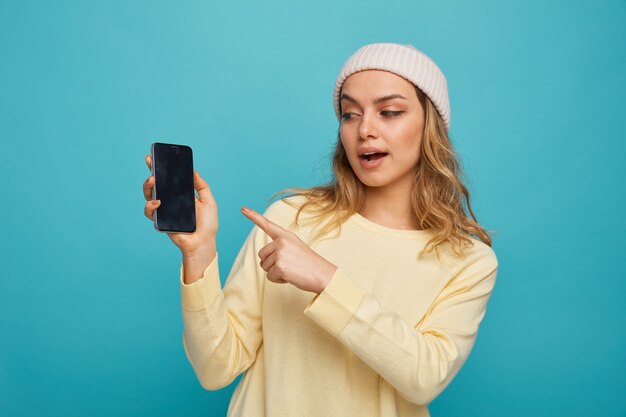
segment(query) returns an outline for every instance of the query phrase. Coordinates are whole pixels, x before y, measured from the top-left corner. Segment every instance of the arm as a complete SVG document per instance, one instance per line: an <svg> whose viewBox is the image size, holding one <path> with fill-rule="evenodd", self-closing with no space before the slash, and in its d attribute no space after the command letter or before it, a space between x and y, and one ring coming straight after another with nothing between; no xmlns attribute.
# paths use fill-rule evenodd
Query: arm
<svg viewBox="0 0 626 417"><path fill-rule="evenodd" d="M415 325L408 323L396 313L384 310L378 300L360 287L339 268L323 292L315 296L305 310L306 314L351 350L396 389L407 400L416 404L427 405L441 393L456 375L467 358L474 344L479 325L485 313L488 300L495 284L497 269L497 263L486 268L486 262L479 267L465 267L455 275L437 297L421 321Z"/></svg>
<svg viewBox="0 0 626 417"><path fill-rule="evenodd" d="M184 328L183 339L184 350L202 386L208 390L215 390L228 385L254 362L257 350L262 341L261 319L263 288L266 272L259 267L256 254L266 243L265 234L254 226L237 256L223 289L221 288L218 264L219 257L218 253L204 271L202 278L188 285L184 283L185 272L183 263L180 270L181 303Z"/></svg>

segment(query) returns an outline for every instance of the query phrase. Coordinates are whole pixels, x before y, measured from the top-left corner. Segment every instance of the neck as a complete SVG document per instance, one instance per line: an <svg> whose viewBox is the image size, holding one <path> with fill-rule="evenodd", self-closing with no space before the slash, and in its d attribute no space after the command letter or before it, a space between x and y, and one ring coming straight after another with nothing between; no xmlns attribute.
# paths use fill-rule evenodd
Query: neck
<svg viewBox="0 0 626 417"><path fill-rule="evenodd" d="M365 202L359 212L364 217L374 222L390 228L405 230L421 230L411 204L410 192L405 189L400 189L392 190L382 187L365 187Z"/></svg>

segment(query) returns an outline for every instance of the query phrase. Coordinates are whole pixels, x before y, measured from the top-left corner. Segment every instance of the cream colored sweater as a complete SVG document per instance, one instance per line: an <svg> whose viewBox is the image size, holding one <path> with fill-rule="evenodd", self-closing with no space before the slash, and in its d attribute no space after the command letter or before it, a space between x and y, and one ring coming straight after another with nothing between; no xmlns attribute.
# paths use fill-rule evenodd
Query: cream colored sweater
<svg viewBox="0 0 626 417"><path fill-rule="evenodd" d="M245 372L231 399L228 416L306 417L429 416L427 405L441 393L456 375L470 354L495 283L498 263L493 249L476 239L463 258L455 258L451 253L438 260L434 252L418 260L417 255L431 236L429 231L391 229L373 222L356 213L341 226L341 235L312 244L311 248L338 267L331 281L320 295L301 290L290 284L272 284L259 264L258 251L272 240L255 225L238 254L222 290L218 265L219 254L206 269L202 278L188 286L182 282L183 269L181 264L181 298L184 327L183 344L188 358L204 389L215 390L227 386L241 373ZM265 211L264 216L295 233L308 244L311 229L292 225L297 210L278 200ZM296 196L288 199L300 204L304 197Z"/></svg>

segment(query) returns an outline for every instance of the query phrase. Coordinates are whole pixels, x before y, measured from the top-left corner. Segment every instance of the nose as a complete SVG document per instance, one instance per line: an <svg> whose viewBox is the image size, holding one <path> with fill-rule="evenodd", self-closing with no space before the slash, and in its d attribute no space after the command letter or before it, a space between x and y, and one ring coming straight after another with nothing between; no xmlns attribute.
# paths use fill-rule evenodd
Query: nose
<svg viewBox="0 0 626 417"><path fill-rule="evenodd" d="M364 114L361 119L359 126L359 135L361 139L374 138L378 136L376 125L376 123L372 115Z"/></svg>

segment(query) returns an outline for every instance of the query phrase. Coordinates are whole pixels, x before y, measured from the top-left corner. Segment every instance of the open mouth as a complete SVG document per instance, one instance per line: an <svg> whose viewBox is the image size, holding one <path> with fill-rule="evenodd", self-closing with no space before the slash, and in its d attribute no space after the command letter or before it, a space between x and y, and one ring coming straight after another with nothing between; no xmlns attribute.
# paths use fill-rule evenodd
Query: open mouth
<svg viewBox="0 0 626 417"><path fill-rule="evenodd" d="M387 153L367 153L360 156L360 157L365 160L370 161L379 159L387 155Z"/></svg>

